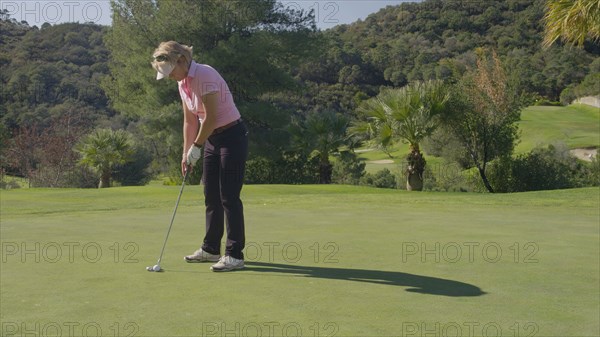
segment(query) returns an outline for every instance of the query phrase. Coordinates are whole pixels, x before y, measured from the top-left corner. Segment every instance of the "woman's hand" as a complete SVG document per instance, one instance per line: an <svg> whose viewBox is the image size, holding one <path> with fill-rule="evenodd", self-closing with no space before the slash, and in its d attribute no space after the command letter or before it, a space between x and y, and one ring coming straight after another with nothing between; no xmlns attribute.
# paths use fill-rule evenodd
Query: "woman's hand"
<svg viewBox="0 0 600 337"><path fill-rule="evenodd" d="M201 146L200 146L195 143L193 143L191 147L189 149L187 153L187 164L193 166L195 166L197 162L200 158L202 153L201 150Z"/></svg>
<svg viewBox="0 0 600 337"><path fill-rule="evenodd" d="M192 166L187 164L187 155L184 154L182 158L181 164L181 168L182 176L185 177L187 172L191 173L191 172L193 168Z"/></svg>

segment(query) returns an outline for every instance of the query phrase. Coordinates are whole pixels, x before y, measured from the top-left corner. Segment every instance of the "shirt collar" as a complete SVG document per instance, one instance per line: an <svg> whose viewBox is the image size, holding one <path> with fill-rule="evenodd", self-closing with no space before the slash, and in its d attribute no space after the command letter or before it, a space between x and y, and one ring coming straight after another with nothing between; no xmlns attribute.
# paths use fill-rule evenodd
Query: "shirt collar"
<svg viewBox="0 0 600 337"><path fill-rule="evenodd" d="M187 77L189 78L193 78L195 73L195 69L196 63L197 62L191 61L188 71L188 73Z"/></svg>
<svg viewBox="0 0 600 337"><path fill-rule="evenodd" d="M181 81L179 82L183 84L183 82L187 80L189 78L194 78L195 76L195 70L197 63L193 61L190 64L188 71L187 77Z"/></svg>

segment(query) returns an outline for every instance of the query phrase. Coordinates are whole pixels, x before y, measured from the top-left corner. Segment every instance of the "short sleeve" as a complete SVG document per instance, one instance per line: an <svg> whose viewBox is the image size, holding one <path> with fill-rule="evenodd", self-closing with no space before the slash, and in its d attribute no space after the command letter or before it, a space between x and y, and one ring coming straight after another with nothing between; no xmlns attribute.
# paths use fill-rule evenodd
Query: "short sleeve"
<svg viewBox="0 0 600 337"><path fill-rule="evenodd" d="M207 94L213 93L221 91L221 86L222 80L220 76L216 70L211 67L206 66L200 68L199 75L194 78L194 82L196 82L196 87L199 92L201 97Z"/></svg>

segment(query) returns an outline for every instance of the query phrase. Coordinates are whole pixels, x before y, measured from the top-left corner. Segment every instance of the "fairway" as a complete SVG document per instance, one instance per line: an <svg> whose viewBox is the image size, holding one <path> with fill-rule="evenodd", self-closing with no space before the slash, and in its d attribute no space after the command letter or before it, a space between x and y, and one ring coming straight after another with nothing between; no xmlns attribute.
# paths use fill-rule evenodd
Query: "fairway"
<svg viewBox="0 0 600 337"><path fill-rule="evenodd" d="M521 133L521 140L516 149L517 154L529 151L535 147L540 145L544 146L558 142L563 142L570 148L586 147L597 148L600 144L600 109L595 107L581 104L574 104L566 107L538 106L532 106L528 107L522 111L521 119L519 126Z"/></svg>
<svg viewBox="0 0 600 337"><path fill-rule="evenodd" d="M526 153L538 146L546 147L551 144L565 144L569 149L582 148L598 148L600 144L600 109L595 107L581 104L574 104L569 106L530 106L524 109L521 114L521 119L518 123L520 135L515 151L516 154ZM366 172L375 173L386 168L395 173L400 171L405 165L405 157L409 151L408 144L398 143L393 149L392 158L379 150L359 151L359 157L366 162ZM427 165L434 170L445 163L443 159L426 154ZM393 163L377 163L383 160L389 161L393 159Z"/></svg>
<svg viewBox="0 0 600 337"><path fill-rule="evenodd" d="M0 310L3 336L432 336L600 336L599 257L600 190L596 188L496 195L461 193L421 193L348 186L301 186L253 185L244 187L247 241L245 270L227 273L212 273L208 264L186 264L181 258L198 248L204 232L203 200L200 186L186 186L162 263L165 273L149 273L144 269L157 261L179 188L154 185L143 187L123 187L97 190L49 189L24 189L1 191L1 235L2 249Z"/></svg>

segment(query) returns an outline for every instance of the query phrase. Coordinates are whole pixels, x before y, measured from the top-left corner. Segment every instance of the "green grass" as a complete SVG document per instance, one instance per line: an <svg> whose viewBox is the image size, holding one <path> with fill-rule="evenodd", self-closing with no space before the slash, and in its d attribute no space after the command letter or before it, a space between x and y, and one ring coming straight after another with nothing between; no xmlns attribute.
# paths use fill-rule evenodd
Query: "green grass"
<svg viewBox="0 0 600 337"><path fill-rule="evenodd" d="M550 144L563 143L570 148L600 148L600 109L582 104L575 104L565 107L543 106L531 106L523 110L519 124L520 134L520 140L515 150L516 154L529 152L537 146ZM373 173L386 168L393 172L399 171L404 157L408 152L408 145L399 142L392 153L394 163L388 164L377 164L372 161L390 159L386 154L378 150L360 153L359 157L366 162L366 172ZM437 157L424 154L430 168L437 165L444 165L444 159Z"/></svg>
<svg viewBox="0 0 600 337"><path fill-rule="evenodd" d="M0 183L4 184L6 189L25 188L29 188L28 180L25 178L10 176L6 175L2 175L1 178Z"/></svg>
<svg viewBox="0 0 600 337"><path fill-rule="evenodd" d="M71 327L75 335L95 335L99 328L104 336L209 336L258 335L294 335L299 328L303 335L374 336L425 335L426 330L455 335L457 325L465 337L471 328L478 336L500 327L503 336L599 336L599 248L600 194L597 188L499 195L459 193L419 193L346 186L246 186L243 193L247 224L247 270L221 274L209 272L209 264L185 264L181 257L198 248L204 229L201 187L186 187L163 260L164 273L148 273L144 267L156 263L178 192L178 187L152 186L89 190L20 189L0 192L2 257L0 276L0 315L4 335L25 335L26 331L37 330L37 335L53 335L60 327L65 337Z"/></svg>
<svg viewBox="0 0 600 337"><path fill-rule="evenodd" d="M521 142L516 149L517 154L527 152L539 145L563 142L570 148L595 147L600 147L600 109L585 105L579 104L563 107L539 106L528 107L522 111L521 120L518 125L521 131Z"/></svg>
<svg viewBox="0 0 600 337"><path fill-rule="evenodd" d="M366 162L365 171L372 174L373 174L386 168L392 172L392 173L400 175L400 171L404 168L404 161L409 152L409 148L408 144L398 143L393 148L391 153L392 157L380 150L369 150L365 152L358 152L358 158ZM444 164L444 159L437 157L426 155L425 156L427 163L431 167L436 167ZM381 160L392 160L392 163L375 163Z"/></svg>
<svg viewBox="0 0 600 337"><path fill-rule="evenodd" d="M365 162L365 171L369 173L375 173L386 168L392 172L400 170L401 164L408 152L408 145L401 142L394 146L390 154L392 157L380 150L366 148L362 150L366 151L357 153L359 158ZM393 163L374 163L374 161L381 161L379 160L393 161Z"/></svg>

